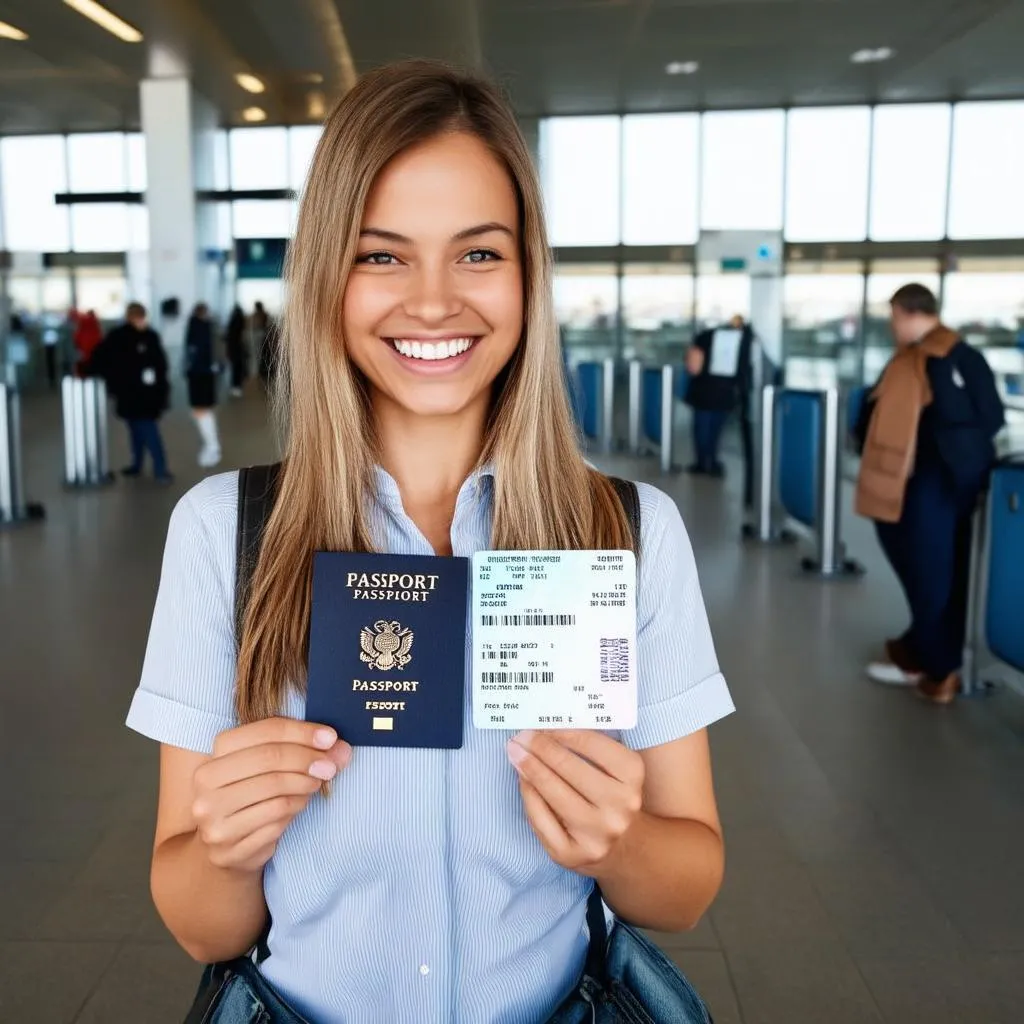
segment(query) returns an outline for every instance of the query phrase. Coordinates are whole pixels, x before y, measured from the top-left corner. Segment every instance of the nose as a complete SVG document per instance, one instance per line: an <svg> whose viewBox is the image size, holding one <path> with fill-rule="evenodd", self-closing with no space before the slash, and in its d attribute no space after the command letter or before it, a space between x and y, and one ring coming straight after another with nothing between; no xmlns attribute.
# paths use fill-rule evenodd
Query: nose
<svg viewBox="0 0 1024 1024"><path fill-rule="evenodd" d="M439 325L460 311L463 304L450 271L444 264L428 264L424 263L419 265L411 276L409 291L403 303L403 308L407 315L422 322L426 326Z"/></svg>

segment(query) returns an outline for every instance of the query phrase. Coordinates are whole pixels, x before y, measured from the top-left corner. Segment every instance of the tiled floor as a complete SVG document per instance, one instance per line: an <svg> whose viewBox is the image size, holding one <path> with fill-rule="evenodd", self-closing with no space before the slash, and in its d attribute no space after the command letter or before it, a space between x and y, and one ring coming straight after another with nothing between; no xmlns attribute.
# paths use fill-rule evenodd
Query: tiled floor
<svg viewBox="0 0 1024 1024"><path fill-rule="evenodd" d="M727 883L710 916L693 934L658 936L706 996L719 1024L1008 1024L1024 1020L1024 700L1003 692L940 710L862 681L860 667L883 637L903 627L902 603L863 523L849 523L850 547L870 570L861 582L826 584L799 577L793 550L744 548L740 542L736 473L724 486L675 476L662 483L679 502L693 537L719 651L741 712L713 730L717 782L728 841ZM87 494L62 492L59 416L55 403L39 398L27 403L24 422L30 491L48 505L48 522L0 534L0 771L0 1020L7 1024L173 1024L183 1019L199 970L169 941L148 902L147 873L155 788L156 749L121 725L140 665L158 572L166 519L178 494L196 479L191 426L179 411L165 425L179 484L169 492L142 481ZM272 454L261 402L254 398L222 409L227 464L261 460ZM653 464L610 460L617 472L656 474ZM123 461L123 437L114 426L114 464Z"/></svg>

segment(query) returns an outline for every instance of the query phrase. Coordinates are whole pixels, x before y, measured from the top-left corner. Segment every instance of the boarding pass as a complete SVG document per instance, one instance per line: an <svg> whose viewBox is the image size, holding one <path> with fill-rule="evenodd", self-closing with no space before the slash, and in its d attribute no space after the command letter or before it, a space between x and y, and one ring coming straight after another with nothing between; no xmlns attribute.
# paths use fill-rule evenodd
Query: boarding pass
<svg viewBox="0 0 1024 1024"><path fill-rule="evenodd" d="M635 727L637 715L636 646L636 559L631 551L607 550L599 551L485 551L476 553L472 562L473 724L481 729L577 729L624 730Z"/></svg>

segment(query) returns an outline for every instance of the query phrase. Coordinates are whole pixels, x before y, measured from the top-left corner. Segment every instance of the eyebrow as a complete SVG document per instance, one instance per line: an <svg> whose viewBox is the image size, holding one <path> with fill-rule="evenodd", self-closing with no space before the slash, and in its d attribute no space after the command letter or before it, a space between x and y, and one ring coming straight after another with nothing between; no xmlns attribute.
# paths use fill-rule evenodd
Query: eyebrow
<svg viewBox="0 0 1024 1024"><path fill-rule="evenodd" d="M499 222L489 222L464 229L453 236L453 241L463 241L493 232L505 233L511 240L515 238L514 232L507 226ZM376 228L371 226L361 230L360 237L365 238L370 237L401 244L413 244L411 239L399 233L381 228Z"/></svg>

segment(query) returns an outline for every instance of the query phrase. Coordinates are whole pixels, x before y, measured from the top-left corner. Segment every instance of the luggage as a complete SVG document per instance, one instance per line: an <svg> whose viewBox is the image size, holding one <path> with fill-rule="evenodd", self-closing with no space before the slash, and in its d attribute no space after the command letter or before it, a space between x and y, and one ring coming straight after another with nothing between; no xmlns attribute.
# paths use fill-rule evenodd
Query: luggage
<svg viewBox="0 0 1024 1024"><path fill-rule="evenodd" d="M1024 534L1024 461L1000 463L991 475L989 536L988 581L985 605L985 633L987 644L994 655L1019 671L1024 671Z"/></svg>

